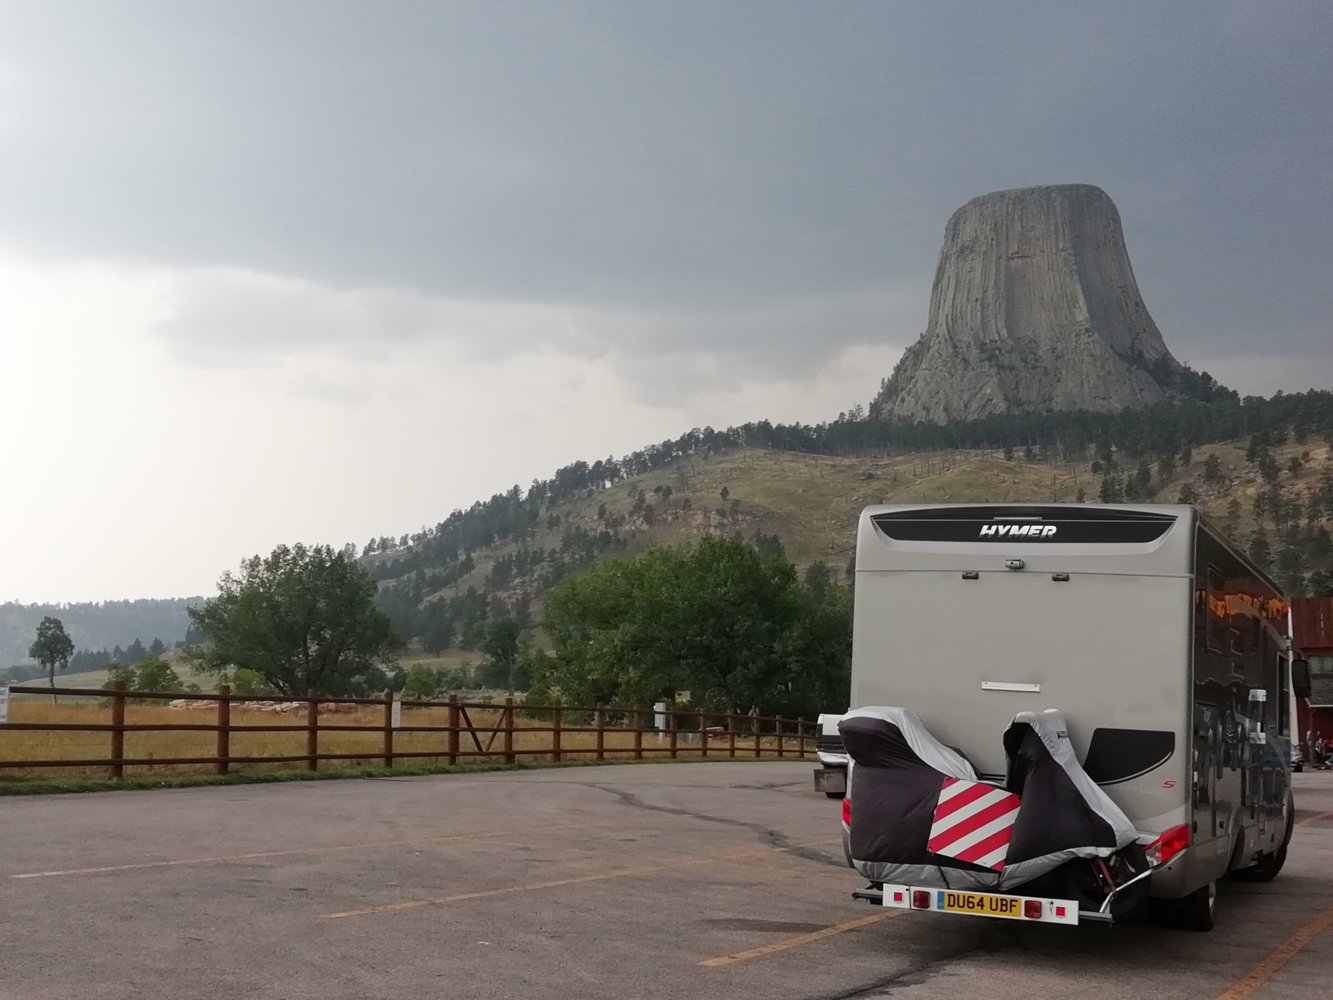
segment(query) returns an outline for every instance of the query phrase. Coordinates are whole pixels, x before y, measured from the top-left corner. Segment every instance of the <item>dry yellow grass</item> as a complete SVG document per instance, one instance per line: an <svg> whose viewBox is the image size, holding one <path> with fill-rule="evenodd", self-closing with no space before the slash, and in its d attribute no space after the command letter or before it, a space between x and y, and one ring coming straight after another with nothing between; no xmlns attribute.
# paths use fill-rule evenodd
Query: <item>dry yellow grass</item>
<svg viewBox="0 0 1333 1000"><path fill-rule="evenodd" d="M0 780L52 777L107 777L113 737L111 732L49 729L17 729L0 726L0 761L109 761L95 766L0 767ZM215 731L174 729L125 732L124 758L157 762L124 767L125 775L214 773L214 764L165 763L174 759L214 757L218 745ZM320 715L319 753L364 754L371 757L320 761L319 769L381 767L384 744L384 710L377 706L359 706L352 712ZM276 726L281 731L230 733L229 757L269 758L305 755L308 735L306 713L286 715L232 707L230 726ZM103 702L61 702L25 697L10 702L10 723L103 725L111 723L111 705ZM459 763L502 760L505 734L485 731L500 724L500 711L469 708L466 714L477 731L459 733ZM216 725L216 704L204 703L206 710L173 709L160 704L127 704L125 718L126 725ZM528 718L516 716L513 746L521 761L551 760L552 735L548 718ZM400 759L403 764L447 764L448 732L393 732L394 753L417 752L427 756ZM597 733L571 730L591 723L574 716L563 722L561 749L567 760L594 757ZM447 727L448 709L443 707L404 708L402 726ZM606 756L632 757L634 733L613 727L610 719L602 740ZM273 762L232 763L231 771L304 769L304 762ZM665 757L670 742L647 732L641 737L645 757ZM678 752L681 757L698 757L700 749L696 733L679 733ZM737 756L754 756L754 736L737 735ZM716 735L709 740L709 757L728 753L729 739ZM796 757L800 744L794 734L784 739L784 753ZM775 754L778 746L772 736L760 740L763 756ZM364 731L339 731L324 727L361 726Z"/></svg>

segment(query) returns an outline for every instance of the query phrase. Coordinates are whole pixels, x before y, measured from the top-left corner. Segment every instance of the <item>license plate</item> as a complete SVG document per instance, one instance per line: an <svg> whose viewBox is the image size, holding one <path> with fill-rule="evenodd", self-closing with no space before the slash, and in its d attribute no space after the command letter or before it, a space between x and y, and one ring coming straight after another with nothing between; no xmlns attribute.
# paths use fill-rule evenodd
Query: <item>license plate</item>
<svg viewBox="0 0 1333 1000"><path fill-rule="evenodd" d="M942 911L992 917L1002 917L1023 919L1023 903L1020 897L953 891L937 891L935 908Z"/></svg>
<svg viewBox="0 0 1333 1000"><path fill-rule="evenodd" d="M883 884L876 898L868 895L860 898L875 898L880 905L922 913L939 912L985 917L1075 925L1081 920L1077 901L985 892L971 892L897 884Z"/></svg>

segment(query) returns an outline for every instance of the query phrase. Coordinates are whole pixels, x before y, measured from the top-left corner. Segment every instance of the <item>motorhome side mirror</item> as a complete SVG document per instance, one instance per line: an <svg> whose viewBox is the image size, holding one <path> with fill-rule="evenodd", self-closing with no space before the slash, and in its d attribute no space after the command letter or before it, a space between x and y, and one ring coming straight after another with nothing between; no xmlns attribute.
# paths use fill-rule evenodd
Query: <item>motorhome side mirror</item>
<svg viewBox="0 0 1333 1000"><path fill-rule="evenodd" d="M1311 693L1311 685L1309 665L1308 660L1301 658L1291 660L1291 679L1293 694L1299 698L1308 698Z"/></svg>

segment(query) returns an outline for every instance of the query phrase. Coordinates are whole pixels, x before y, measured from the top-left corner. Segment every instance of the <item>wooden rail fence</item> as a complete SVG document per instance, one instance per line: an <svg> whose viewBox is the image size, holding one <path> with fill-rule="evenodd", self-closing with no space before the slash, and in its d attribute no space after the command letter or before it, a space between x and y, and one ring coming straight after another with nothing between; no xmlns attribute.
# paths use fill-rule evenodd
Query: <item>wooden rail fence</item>
<svg viewBox="0 0 1333 1000"><path fill-rule="evenodd" d="M92 698L109 709L109 721L11 721L0 724L0 776L7 769L106 769L112 779L121 779L129 768L204 767L224 776L235 766L294 764L315 772L322 762L374 761L388 769L400 761L432 760L448 764L489 761L512 764L523 758L551 760L593 759L810 757L814 751L813 724L803 719L715 713L669 706L664 714L647 707L548 705L528 705L507 697L501 702L463 702L456 694L443 701L396 700L391 691L378 698L333 698L316 695L282 701L283 708L299 707L303 720L280 722L233 721L233 707L274 712L273 702L234 694L224 685L215 693L130 692L121 681L100 689L11 686L10 694ZM6 754L5 733L107 733L106 756L34 759ZM216 734L212 754L180 756L126 755L126 733ZM304 753L240 754L233 752L233 737L261 733L299 734L305 732ZM197 704L213 714L213 720L127 722L127 706L157 703L187 710ZM359 749L330 747L336 734L359 734ZM429 724L416 710L444 710L444 724ZM371 721L337 721L339 713L370 714ZM425 734L411 740L410 750L394 743L399 734ZM21 701L12 699L10 716L13 720ZM666 721L662 729L652 723L660 713ZM376 749L365 748L370 738L379 743Z"/></svg>

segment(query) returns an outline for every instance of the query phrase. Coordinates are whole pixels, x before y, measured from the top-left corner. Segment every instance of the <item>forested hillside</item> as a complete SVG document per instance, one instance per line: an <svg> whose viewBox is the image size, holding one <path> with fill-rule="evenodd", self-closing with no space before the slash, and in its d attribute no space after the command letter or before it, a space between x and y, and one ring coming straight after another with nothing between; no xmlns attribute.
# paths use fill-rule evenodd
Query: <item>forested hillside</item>
<svg viewBox="0 0 1333 1000"><path fill-rule="evenodd" d="M816 563L833 579L846 577L858 510L871 502L1076 500L1195 502L1271 570L1292 593L1327 592L1333 585L1333 459L1333 393L1313 391L1264 399L1221 392L1211 399L1109 414L1084 412L1010 415L943 426L864 418L859 408L831 423L813 426L759 423L718 431L706 427L626 456L572 464L525 489L518 485L416 534L374 539L362 549L363 562L381 584L379 600L400 635L414 637L426 651L479 648L487 620L507 616L528 629L544 592L563 577L608 556L629 555L657 544L709 533L741 534L762 549L781 550L803 570Z"/></svg>
<svg viewBox="0 0 1333 1000"><path fill-rule="evenodd" d="M0 671L12 665L32 663L28 651L42 617L49 615L60 619L79 653L71 660L70 671L98 669L121 653L120 662L138 662L125 657L136 655L142 660L154 638L168 647L185 638L188 625L186 606L201 602L202 598L112 600L98 603L46 604L21 604L13 602L0 603ZM140 647L128 653L137 641Z"/></svg>

